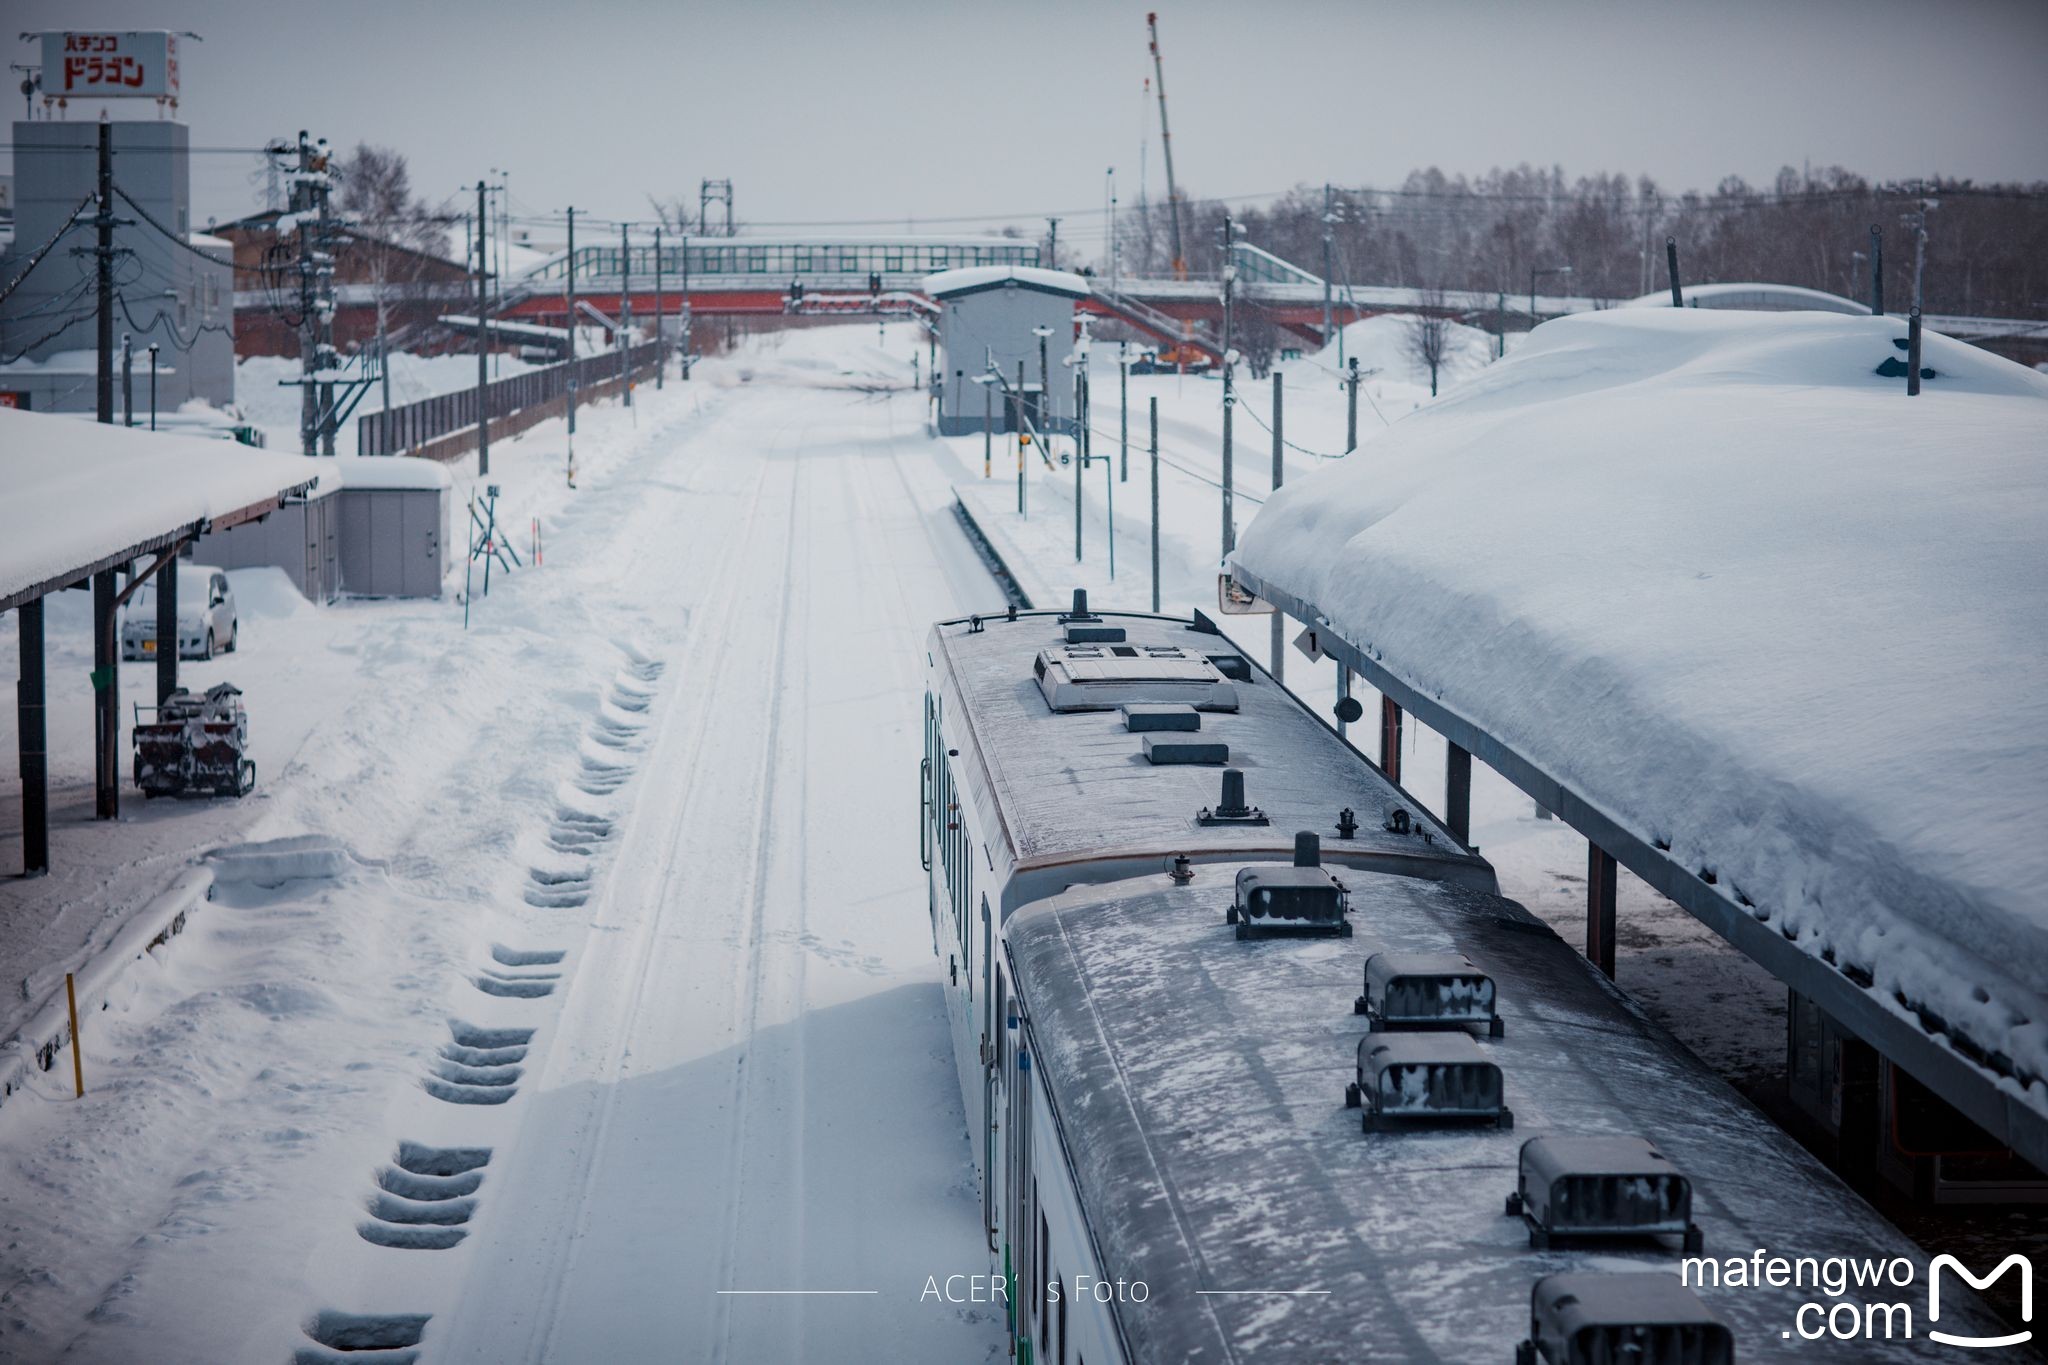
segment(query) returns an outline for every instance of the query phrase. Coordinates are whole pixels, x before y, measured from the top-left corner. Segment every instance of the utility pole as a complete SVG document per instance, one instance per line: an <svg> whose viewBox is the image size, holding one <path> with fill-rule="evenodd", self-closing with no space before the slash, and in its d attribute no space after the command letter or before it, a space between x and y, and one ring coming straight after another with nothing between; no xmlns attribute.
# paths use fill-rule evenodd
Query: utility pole
<svg viewBox="0 0 2048 1365"><path fill-rule="evenodd" d="M574 228L576 209L571 205L567 210L567 242L565 258L565 319L567 330L567 360L569 364L565 400L567 440L566 476L569 487L574 487L574 465L573 442L576 429L576 412L580 370L576 350L576 291L575 287L576 255Z"/></svg>
<svg viewBox="0 0 2048 1365"><path fill-rule="evenodd" d="M629 343L628 339L631 316L630 289L630 253L627 224L620 223L620 256L621 288L618 320L618 344L623 405L629 409L632 405L632 393Z"/></svg>
<svg viewBox="0 0 2048 1365"><path fill-rule="evenodd" d="M103 117L98 128L96 244L97 296L96 341L97 345L96 414L99 423L111 424L113 420L113 392L112 387L114 290L113 281L114 235L111 123Z"/></svg>
<svg viewBox="0 0 2048 1365"><path fill-rule="evenodd" d="M691 343L693 316L692 304L689 289L689 237L685 219L681 241L680 253L682 308L679 324L681 344L682 379L689 380L691 367Z"/></svg>
<svg viewBox="0 0 2048 1365"><path fill-rule="evenodd" d="M334 258L331 248L334 223L329 213L329 153L325 139L314 140L302 129L298 136L297 163L290 178L289 207L297 238L299 329L301 408L301 446L303 455L335 454L334 407L332 374L338 362L333 340L335 305L333 294Z"/></svg>
<svg viewBox="0 0 2048 1365"><path fill-rule="evenodd" d="M1056 217L1047 217L1049 227L1047 265L1047 269L1058 269L1057 242L1057 228L1060 220Z"/></svg>
<svg viewBox="0 0 2048 1365"><path fill-rule="evenodd" d="M1021 519L1026 517L1025 427L1024 420L1025 362L1020 359L1017 363L1017 386L1013 401L1018 439L1017 453L1018 493L1018 513Z"/></svg>
<svg viewBox="0 0 2048 1365"><path fill-rule="evenodd" d="M1350 360L1344 382L1348 391L1347 406L1347 434L1346 455L1357 449L1358 410L1358 395L1361 378L1358 359L1354 356Z"/></svg>
<svg viewBox="0 0 2048 1365"><path fill-rule="evenodd" d="M1129 366L1127 341L1119 341L1120 401L1120 481L1128 482L1128 386Z"/></svg>
<svg viewBox="0 0 2048 1365"><path fill-rule="evenodd" d="M478 315L476 333L477 361L477 397L479 477L489 475L488 348L488 300L489 272L486 266L488 260L486 182L480 178L476 185L478 206L476 248Z"/></svg>
<svg viewBox="0 0 2048 1365"><path fill-rule="evenodd" d="M1283 374L1276 368L1271 376L1272 386L1272 465L1271 492L1277 495L1284 482L1283 397ZM1283 616L1276 610L1270 617L1270 640L1269 644L1270 670L1276 682L1284 683L1285 655Z"/></svg>
<svg viewBox="0 0 2048 1365"><path fill-rule="evenodd" d="M1222 556L1227 557L1234 549L1233 482L1233 366L1231 352L1226 348L1223 361L1222 465L1221 531Z"/></svg>
<svg viewBox="0 0 2048 1365"><path fill-rule="evenodd" d="M1333 248L1333 188L1326 182L1323 198L1322 266L1323 286L1322 308L1323 318L1323 345L1328 346L1333 339L1333 305L1331 280Z"/></svg>
<svg viewBox="0 0 2048 1365"><path fill-rule="evenodd" d="M1158 399L1155 395L1149 398L1150 436L1149 442L1151 479L1150 511L1151 609L1156 614L1161 610L1160 565L1159 427Z"/></svg>
<svg viewBox="0 0 2048 1365"><path fill-rule="evenodd" d="M1884 298L1882 264L1882 231L1879 225L1873 224L1870 229L1871 246L1870 291L1870 308L1873 316L1884 316Z"/></svg>
<svg viewBox="0 0 2048 1365"><path fill-rule="evenodd" d="M1223 323L1222 347L1226 358L1226 386L1228 382L1228 357L1232 347L1232 309L1235 268L1233 250L1234 228L1231 216L1225 212L1222 227L1222 289Z"/></svg>
<svg viewBox="0 0 2048 1365"><path fill-rule="evenodd" d="M133 353L132 334L124 331L122 335L122 359L121 364L123 425L130 428L134 426L132 371Z"/></svg>
<svg viewBox="0 0 2048 1365"><path fill-rule="evenodd" d="M157 403L159 346L152 342L147 348L150 365L149 388L149 428L153 433L157 428Z"/></svg>
<svg viewBox="0 0 2048 1365"><path fill-rule="evenodd" d="M654 242L655 310L657 355L656 384L657 391L664 387L664 373L666 365L666 345L663 327L664 312L662 294L663 271L662 250L662 225L658 222L654 229Z"/></svg>

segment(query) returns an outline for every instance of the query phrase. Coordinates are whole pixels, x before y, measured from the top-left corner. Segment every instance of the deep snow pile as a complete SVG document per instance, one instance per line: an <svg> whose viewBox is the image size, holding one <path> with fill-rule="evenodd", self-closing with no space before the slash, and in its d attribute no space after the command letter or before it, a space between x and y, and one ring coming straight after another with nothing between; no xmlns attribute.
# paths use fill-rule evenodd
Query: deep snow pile
<svg viewBox="0 0 2048 1365"><path fill-rule="evenodd" d="M2048 706L2037 677L2048 648L2048 379L1982 351L1930 334L1924 363L1939 372L1917 399L1875 373L1905 329L1896 319L1636 309L1570 317L1541 326L1515 354L1346 460L1288 485L1250 525L1233 560L1255 579L1315 606L1397 675L1466 716L1685 864L1708 869L1808 951L1873 971L1883 998L1897 992L2018 1065L2031 1104L2048 1107L2048 914L2037 891L2048 879Z"/></svg>
<svg viewBox="0 0 2048 1365"><path fill-rule="evenodd" d="M1363 318L1341 328L1343 360L1340 366L1338 343L1334 341L1308 362L1336 370L1346 369L1352 359L1356 359L1362 372L1386 380L1428 388L1429 368L1415 353L1416 315L1386 313ZM1440 390L1483 369L1493 358L1494 337L1486 331L1457 322L1446 322L1439 378Z"/></svg>

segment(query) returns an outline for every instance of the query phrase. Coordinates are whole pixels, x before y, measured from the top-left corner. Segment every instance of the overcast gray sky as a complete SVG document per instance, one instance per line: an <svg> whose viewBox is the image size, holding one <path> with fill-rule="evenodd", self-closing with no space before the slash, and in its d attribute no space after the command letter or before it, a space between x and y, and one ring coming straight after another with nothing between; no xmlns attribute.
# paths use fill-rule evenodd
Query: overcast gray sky
<svg viewBox="0 0 2048 1365"><path fill-rule="evenodd" d="M731 176L743 221L918 219L1100 208L1109 166L1132 203L1146 138L1152 196L1163 192L1155 106L1145 104L1146 5L1107 0L1019 5L732 0L711 4L541 0L367 0L317 5L276 0L16 0L8 33L54 27L184 28L204 36L184 51L184 111L198 146L244 147L306 127L344 146L363 139L405 151L420 191L437 200L495 167L509 169L515 210L539 214L571 203L602 216L645 215L646 192L694 197L700 176ZM1540 3L1404 0L1258 4L1152 0L1159 5L1178 174L1187 193L1244 196L1307 183L1392 184L1416 166L1474 173L1517 162L1651 174L1668 188L1707 188L1729 173L1764 182L1783 164L1842 164L1877 178L1925 174L2048 181L2048 4L2038 0L1724 0L1544 0ZM255 206L251 157L197 157L194 218L231 217ZM10 61L34 61L34 47L17 43Z"/></svg>

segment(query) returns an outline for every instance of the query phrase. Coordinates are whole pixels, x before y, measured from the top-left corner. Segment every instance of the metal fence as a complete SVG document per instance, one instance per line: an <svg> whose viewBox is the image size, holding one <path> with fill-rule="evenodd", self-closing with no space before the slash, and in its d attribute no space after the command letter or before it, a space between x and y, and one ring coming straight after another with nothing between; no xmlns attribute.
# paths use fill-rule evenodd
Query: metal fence
<svg viewBox="0 0 2048 1365"><path fill-rule="evenodd" d="M479 397L493 423L514 416L524 410L557 403L567 395L572 378L583 394L619 377L622 368L620 354L614 350L521 373L486 384L481 390L472 387L361 416L357 424L357 454L367 456L405 454L479 424ZM648 374L658 362L663 343L651 340L628 349L625 366L636 377Z"/></svg>

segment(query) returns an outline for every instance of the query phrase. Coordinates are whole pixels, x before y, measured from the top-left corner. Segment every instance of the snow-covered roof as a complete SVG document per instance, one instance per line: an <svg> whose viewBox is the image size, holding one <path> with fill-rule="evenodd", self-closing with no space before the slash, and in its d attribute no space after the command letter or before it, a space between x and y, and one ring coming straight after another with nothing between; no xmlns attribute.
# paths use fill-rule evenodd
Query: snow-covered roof
<svg viewBox="0 0 2048 1365"><path fill-rule="evenodd" d="M0 409L0 574L0 603L60 576L100 562L185 526L234 514L310 482L319 473L308 461L223 441L81 421L57 415Z"/></svg>
<svg viewBox="0 0 2048 1365"><path fill-rule="evenodd" d="M1027 266L993 265L957 268L927 275L922 284L925 293L935 299L1002 285L1014 281L1018 286L1080 298L1089 296L1092 292L1089 282L1081 276L1068 272Z"/></svg>
<svg viewBox="0 0 2048 1365"><path fill-rule="evenodd" d="M356 456L308 457L300 456L307 477L319 477L322 491L346 489L407 490L443 489L452 486L452 474L445 464L433 460L407 456Z"/></svg>
<svg viewBox="0 0 2048 1365"><path fill-rule="evenodd" d="M1757 282L1728 282L1687 285L1681 289L1686 306L1713 309L1741 309L1771 311L1816 311L1866 315L1871 311L1868 306L1839 295L1799 286ZM1622 307L1671 307L1668 288L1626 301Z"/></svg>
<svg viewBox="0 0 2048 1365"><path fill-rule="evenodd" d="M2048 694L2038 682L2048 631L2048 377L1937 334L1925 336L1924 364L1937 372L1915 399L1877 367L1902 358L1903 322L1890 318L1642 308L1578 315L1543 324L1515 354L1354 454L1277 492L1247 529L1233 561L1249 578L1328 615L1332 629L1414 691L1499 741L1634 838L1684 867L1712 869L1732 911L1765 920L1809 955L1871 971L1887 1011L1898 992L2028 1077L2048 1075L2048 784ZM2048 1112L2048 1089L2034 1081L2023 1100Z"/></svg>

